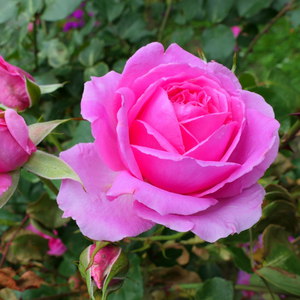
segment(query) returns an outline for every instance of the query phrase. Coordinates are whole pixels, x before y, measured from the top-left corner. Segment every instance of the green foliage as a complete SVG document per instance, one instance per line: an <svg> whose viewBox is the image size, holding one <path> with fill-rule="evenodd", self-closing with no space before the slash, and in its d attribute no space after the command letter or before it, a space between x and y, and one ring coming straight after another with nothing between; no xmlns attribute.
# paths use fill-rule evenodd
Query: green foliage
<svg viewBox="0 0 300 300"><path fill-rule="evenodd" d="M55 201L55 191L61 182L54 182L51 190L46 185L49 181L41 182L38 176L54 179L69 177L81 181L69 167L58 158L58 153L79 143L94 142L90 122L69 120L80 116L80 104L84 83L93 76L100 77L112 70L121 73L128 58L139 48L160 38L165 48L175 42L196 56L200 47L209 61L215 60L231 68L234 52L237 53L236 73L243 88L261 95L273 108L280 127L281 136L288 132L298 118L289 115L300 110L299 18L299 1L295 1L294 6L267 30L264 29L280 11L287 8L289 0L228 0L224 1L218 0L87 0L83 7L80 0L0 0L0 40L1 54L8 62L21 68L33 75L42 94L28 82L32 98L42 97L38 103L21 114L29 125L30 138L41 148L32 156L23 169L11 172L13 185L0 199L1 252L4 258L0 270L4 267L33 270L45 283L40 288L12 294L7 288L0 291L0 297L4 299L32 299L49 296L55 296L65 300L87 299L87 287L79 275L75 264L79 259L80 253L92 242L83 237L74 221L64 219ZM252 275L249 283L256 297L278 300L281 294L291 299L295 296L300 296L300 249L299 228L300 202L299 141L297 137L291 144L294 154L283 150L260 182L264 185L266 192L261 218L252 230L253 253L250 253L250 235L248 230L225 238L211 244L204 242L190 233L173 237L175 232L158 226L134 239L125 239L122 246L130 261L130 269L122 287L116 292L107 296L109 300L131 299L136 300L219 299L226 300L242 298L236 281L240 270ZM24 223L24 216L40 232L54 238L60 238L68 250L61 256L57 257L48 255L48 240L26 229L28 221ZM83 11L82 24L66 30L67 22L79 22L72 13L79 8ZM231 26L239 26L242 31L236 39L233 35ZM68 286L68 281L75 278L78 283L78 288ZM254 46L249 46L261 31L263 33ZM35 29L28 31L28 25L34 25ZM162 27L169 6L169 15ZM266 281L273 294L266 288ZM263 244L260 237L263 233Z"/></svg>

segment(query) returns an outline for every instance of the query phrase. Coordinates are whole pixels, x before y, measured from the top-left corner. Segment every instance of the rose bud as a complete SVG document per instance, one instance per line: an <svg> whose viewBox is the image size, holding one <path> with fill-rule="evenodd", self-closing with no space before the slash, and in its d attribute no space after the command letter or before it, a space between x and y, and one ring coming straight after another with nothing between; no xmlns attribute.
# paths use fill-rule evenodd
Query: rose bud
<svg viewBox="0 0 300 300"><path fill-rule="evenodd" d="M32 106L35 102L39 100L41 94L39 86L35 82L32 76L26 72L21 69L6 62L0 54L0 89L1 91L0 102L7 107L22 111L26 110L27 108Z"/></svg>
<svg viewBox="0 0 300 300"><path fill-rule="evenodd" d="M20 167L25 164L31 154L36 151L36 147L30 139L29 136L29 131L24 119L13 110L8 108L4 113L1 109L0 112L0 173L6 173L10 171L14 170Z"/></svg>
<svg viewBox="0 0 300 300"><path fill-rule="evenodd" d="M102 294L103 300L111 293L119 289L122 285L129 269L129 262L127 256L117 244L106 242L97 242L97 243L89 246L83 251L80 257L79 270L83 278L86 280L89 293L92 299L98 294Z"/></svg>

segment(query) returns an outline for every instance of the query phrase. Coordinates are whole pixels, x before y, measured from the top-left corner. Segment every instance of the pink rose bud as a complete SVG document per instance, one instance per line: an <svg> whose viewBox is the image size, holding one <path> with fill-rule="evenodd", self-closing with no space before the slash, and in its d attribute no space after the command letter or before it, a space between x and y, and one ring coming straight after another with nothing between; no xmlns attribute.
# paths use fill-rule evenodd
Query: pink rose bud
<svg viewBox="0 0 300 300"><path fill-rule="evenodd" d="M236 39L242 30L239 26L232 26L231 29L233 34Z"/></svg>
<svg viewBox="0 0 300 300"><path fill-rule="evenodd" d="M106 300L107 295L119 289L122 285L129 269L129 262L126 255L118 245L107 242L98 242L95 244L91 245L83 251L80 257L79 270L83 278L86 280L89 293L92 298L100 292L103 296L103 300Z"/></svg>
<svg viewBox="0 0 300 300"><path fill-rule="evenodd" d="M24 119L13 110L8 108L4 113L1 109L0 112L0 173L5 173L16 169L22 166L28 159L31 154L36 151L36 147L30 139L29 136L29 131Z"/></svg>
<svg viewBox="0 0 300 300"><path fill-rule="evenodd" d="M48 235L41 232L37 229L31 224L30 224L25 228L35 233L44 238L49 240L48 245L49 249L47 252L48 255L59 256L61 256L66 250L67 252L67 248L62 242L59 238L54 238ZM56 235L57 235L57 233L54 229L53 233Z"/></svg>
<svg viewBox="0 0 300 300"><path fill-rule="evenodd" d="M3 193L7 191L12 184L12 179L9 173L5 173L1 174L0 172L0 198L3 194Z"/></svg>
<svg viewBox="0 0 300 300"><path fill-rule="evenodd" d="M40 89L36 83L31 75L21 69L6 62L0 54L0 87L1 93L0 98L0 102L7 107L15 109L22 111L33 105L39 99L41 94Z"/></svg>
<svg viewBox="0 0 300 300"><path fill-rule="evenodd" d="M28 25L28 32L32 32L34 27L33 21L32 23L31 21Z"/></svg>

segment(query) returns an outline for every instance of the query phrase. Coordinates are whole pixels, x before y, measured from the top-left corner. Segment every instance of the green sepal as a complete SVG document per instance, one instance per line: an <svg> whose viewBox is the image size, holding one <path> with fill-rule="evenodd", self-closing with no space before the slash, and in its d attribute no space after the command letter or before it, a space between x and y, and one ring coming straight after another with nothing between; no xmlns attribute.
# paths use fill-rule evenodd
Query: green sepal
<svg viewBox="0 0 300 300"><path fill-rule="evenodd" d="M79 177L73 169L69 165L59 158L53 155L44 152L39 150L38 150L30 156L28 160L23 166L26 170L39 176L45 178L52 180L57 179L72 179L79 182L83 185Z"/></svg>
<svg viewBox="0 0 300 300"><path fill-rule="evenodd" d="M11 175L12 180L12 184L6 192L4 192L0 198L0 208L2 208L8 201L12 196L17 188L20 177L20 169L18 169L16 170L9 172L10 176Z"/></svg>
<svg viewBox="0 0 300 300"><path fill-rule="evenodd" d="M114 263L112 264L107 276L106 276L103 287L103 300L106 300L108 295L113 292L119 289L122 285L127 274L129 270L129 261L127 255L123 252L121 248L120 247L120 251L118 257ZM108 286L112 279L117 279L120 280L113 285L109 286Z"/></svg>
<svg viewBox="0 0 300 300"><path fill-rule="evenodd" d="M39 86L41 93L42 94L46 94L51 93L57 90L58 89L63 87L67 82L63 82L65 83L54 84L46 85L39 85Z"/></svg>
<svg viewBox="0 0 300 300"><path fill-rule="evenodd" d="M30 103L29 107L33 106L35 104L40 100L41 96L41 91L39 86L34 82L29 79L24 75L26 79L26 87L30 101Z"/></svg>
<svg viewBox="0 0 300 300"><path fill-rule="evenodd" d="M66 119L64 120L57 120L46 122L36 123L28 126L29 130L29 137L34 144L37 145L49 134L50 134L52 130L53 130L59 125L69 121L73 119Z"/></svg>

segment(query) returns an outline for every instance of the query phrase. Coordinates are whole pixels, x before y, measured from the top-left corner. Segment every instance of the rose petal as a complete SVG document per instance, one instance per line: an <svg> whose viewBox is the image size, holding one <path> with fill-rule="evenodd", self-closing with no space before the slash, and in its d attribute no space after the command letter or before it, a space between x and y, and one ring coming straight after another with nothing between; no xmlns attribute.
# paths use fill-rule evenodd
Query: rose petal
<svg viewBox="0 0 300 300"><path fill-rule="evenodd" d="M275 117L274 114L273 108L267 103L266 102L262 96L256 93L251 92L249 91L243 90L239 92L245 104L247 110L248 109L253 109L257 110L266 116L273 118Z"/></svg>
<svg viewBox="0 0 300 300"><path fill-rule="evenodd" d="M109 117L106 110L101 103L98 107L98 119L92 123L92 133L95 138L95 144L97 148L99 156L102 160L111 170L116 171L124 170L125 167L120 157L117 140L117 136L115 128L111 128Z"/></svg>
<svg viewBox="0 0 300 300"><path fill-rule="evenodd" d="M190 230L202 239L209 242L214 242L221 238L226 237L230 234L239 233L244 230L249 228L257 222L261 216L261 205L265 192L261 185L255 184L238 195L234 197L222 199L216 205L212 206L205 210L189 216L173 214L161 215L156 211L151 209L137 201L134 202L134 209L140 217L147 219L175 230L184 232L185 231Z"/></svg>
<svg viewBox="0 0 300 300"><path fill-rule="evenodd" d="M188 151L193 148L199 144L199 142L184 126L179 123L182 137L184 146L185 147L185 151Z"/></svg>
<svg viewBox="0 0 300 300"><path fill-rule="evenodd" d="M124 195L117 198L113 201L109 201L106 197L106 193L112 184L117 174L109 169L100 159L93 144L80 144L68 150L61 153L61 158L69 164L81 178L87 192L84 191L80 183L70 180L63 180L61 188L57 199L59 206L64 212L64 217L72 217L77 223L82 233L92 239L98 240L117 241L128 236L135 236L151 228L155 224L151 221L145 220L137 216L133 208L133 199L132 195Z"/></svg>
<svg viewBox="0 0 300 300"><path fill-rule="evenodd" d="M107 195L113 198L125 194L132 194L135 199L162 215L173 214L187 215L202 211L217 203L216 199L209 197L198 198L169 192L154 186L146 182L139 180L132 176L126 171L121 171L117 177Z"/></svg>
<svg viewBox="0 0 300 300"><path fill-rule="evenodd" d="M7 191L12 184L12 179L10 174L8 173L0 173L0 198L3 194L3 193Z"/></svg>
<svg viewBox="0 0 300 300"><path fill-rule="evenodd" d="M135 120L132 124L131 128L130 129L130 142L133 146L134 145L142 146L159 150L164 150L168 152L174 153L178 153L178 151L161 135L149 125L146 123L140 120Z"/></svg>
<svg viewBox="0 0 300 300"><path fill-rule="evenodd" d="M209 114L192 119L181 122L181 126L182 125L200 142L204 141L206 139L223 125L226 119L230 114L231 113L225 112L221 113Z"/></svg>
<svg viewBox="0 0 300 300"><path fill-rule="evenodd" d="M151 209L141 203L135 200L134 205L134 209L139 216L144 219L153 221L154 222L160 224L162 224L170 229L182 232L191 231L194 226L193 222L189 221L188 217L180 215L172 214L165 215L161 215L154 210Z"/></svg>
<svg viewBox="0 0 300 300"><path fill-rule="evenodd" d="M226 67L218 63L213 61L214 62L209 62L207 65L207 69L208 71L212 71L215 76L220 79L222 87L228 92L234 95L238 94L237 93L237 90L241 90L242 88L237 78L232 71L231 71Z"/></svg>
<svg viewBox="0 0 300 300"><path fill-rule="evenodd" d="M187 194L206 189L212 187L228 178L232 173L240 167L240 164L231 163L209 162L201 161L188 157L176 154L138 146L131 146L142 174L151 184L160 188L174 193Z"/></svg>
<svg viewBox="0 0 300 300"><path fill-rule="evenodd" d="M159 65L173 63L183 63L204 68L206 64L199 58L189 53L181 48L176 44L171 44L164 54L164 47L159 43L155 42L149 44L146 46L139 49L127 62L125 66L122 74L122 78L119 84L119 87L126 86L130 88L134 80L139 77L147 73L152 69Z"/></svg>
<svg viewBox="0 0 300 300"><path fill-rule="evenodd" d="M29 130L26 124L24 119L15 111L11 109L7 109L4 116L5 118L6 124L8 129L15 140L23 149L26 152L30 155L36 149L32 142L29 139Z"/></svg>
<svg viewBox="0 0 300 300"><path fill-rule="evenodd" d="M192 149L185 153L184 156L192 157L199 160L210 161L220 161L226 149L230 146L229 142L235 129L237 126L237 122L233 122L222 126L218 129L209 137L205 140Z"/></svg>
<svg viewBox="0 0 300 300"><path fill-rule="evenodd" d="M227 197L230 189L230 195L234 195L242 191L243 188L249 187L255 183L263 174L266 169L276 157L278 150L278 145L276 141L278 138L278 129L280 125L275 119L268 117L253 109L248 109L246 112L246 124L242 134L240 140L228 161L229 162L235 162L242 165L237 170L228 177L225 181L202 193L197 196L201 196L216 192L223 187L226 183L228 184L237 181L226 193L222 190L216 194L220 197ZM262 163L264 164L256 170L258 172L252 172L254 167L258 166ZM269 159L265 162L266 156L269 151L271 151ZM243 179L241 177L250 172L251 174Z"/></svg>
<svg viewBox="0 0 300 300"><path fill-rule="evenodd" d="M190 217L189 220L195 224L194 228L191 230L200 238L209 242L214 242L220 238L226 237L230 234L238 233L251 227L261 218L261 206L265 193L265 192L262 186L258 184L254 184L249 189L244 189L242 193L236 196L228 198L220 199L218 204L207 209L206 211L200 212Z"/></svg>
<svg viewBox="0 0 300 300"><path fill-rule="evenodd" d="M101 115L103 107L107 110L107 114L111 125L116 125L116 119L113 113L113 103L114 95L116 91L121 75L113 71L112 71L101 77L91 77L92 81L85 82L85 85L81 103L81 113L83 117L92 123Z"/></svg>
<svg viewBox="0 0 300 300"><path fill-rule="evenodd" d="M118 145L121 159L123 163L131 173L137 177L137 178L142 179L142 177L131 148L130 146L129 133L129 128L127 114L130 108L135 101L135 96L131 90L127 88L122 88L117 91L116 97L118 94L121 99L121 106L117 114L118 123L116 129L117 133Z"/></svg>
<svg viewBox="0 0 300 300"><path fill-rule="evenodd" d="M158 87L156 92L153 96L151 100L146 107L140 117L137 118L148 124L158 132L169 141L172 146L180 153L184 153L184 148L180 130L178 122L172 105L168 98L167 93L162 88Z"/></svg>

